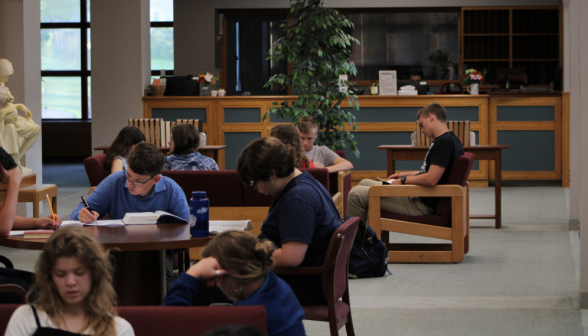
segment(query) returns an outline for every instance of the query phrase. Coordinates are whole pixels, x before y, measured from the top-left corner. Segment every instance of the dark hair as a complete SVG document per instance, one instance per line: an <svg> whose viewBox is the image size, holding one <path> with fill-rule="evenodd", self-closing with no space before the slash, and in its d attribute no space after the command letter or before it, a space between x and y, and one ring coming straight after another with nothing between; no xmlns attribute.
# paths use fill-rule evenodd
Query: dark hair
<svg viewBox="0 0 588 336"><path fill-rule="evenodd" d="M176 124L171 130L173 140L174 144L174 151L169 154L183 155L190 154L196 152L200 142L200 135L197 129L191 124Z"/></svg>
<svg viewBox="0 0 588 336"><path fill-rule="evenodd" d="M245 147L238 158L237 167L238 176L243 184L248 187L251 186L251 181L268 181L273 173L277 177L284 177L288 176L294 171L295 165L295 158L293 154L293 150L284 145L279 139L272 137L265 137L253 141Z"/></svg>
<svg viewBox="0 0 588 336"><path fill-rule="evenodd" d="M409 73L411 77L412 76L421 76L422 79L423 74L420 68L414 68L412 69L411 69Z"/></svg>
<svg viewBox="0 0 588 336"><path fill-rule="evenodd" d="M430 103L417 112L417 119L421 118L421 117L425 118L429 116L431 114L435 115L437 119L441 122L445 122L447 119L447 114L445 108L441 105L437 103Z"/></svg>
<svg viewBox="0 0 588 336"><path fill-rule="evenodd" d="M207 332L202 336L268 336L268 334L262 330L258 328L252 326L236 325L225 325L227 326L222 326Z"/></svg>
<svg viewBox="0 0 588 336"><path fill-rule="evenodd" d="M139 175L143 175L152 177L161 173L164 163L164 156L160 150L154 144L143 142L138 144L129 156L127 160L128 166L133 172Z"/></svg>
<svg viewBox="0 0 588 336"><path fill-rule="evenodd" d="M4 148L0 147L0 164L1 162L3 168L7 171L13 169L17 167L17 165L15 161L12 156L5 151Z"/></svg>
<svg viewBox="0 0 588 336"><path fill-rule="evenodd" d="M119 133L115 139L112 143L107 153L105 158L104 165L105 172L107 176L111 174L111 169L112 163L115 158L119 156L123 157L127 157L129 153L131 146L138 144L146 140L145 136L142 131L138 128L134 126L125 126Z"/></svg>
<svg viewBox="0 0 588 336"><path fill-rule="evenodd" d="M292 147L295 158L295 164L298 169L304 164L308 168L310 165L310 161L307 157L304 150L300 135L296 128L291 125L281 124L272 127L270 135L273 137L277 138L281 141L287 146Z"/></svg>
<svg viewBox="0 0 588 336"><path fill-rule="evenodd" d="M244 284L266 277L270 267L273 265L272 254L275 248L273 243L268 240L260 241L249 233L244 231L230 230L222 233L213 238L207 246L201 253L204 258L211 256L215 258L223 270L227 271L227 275L236 282Z"/></svg>

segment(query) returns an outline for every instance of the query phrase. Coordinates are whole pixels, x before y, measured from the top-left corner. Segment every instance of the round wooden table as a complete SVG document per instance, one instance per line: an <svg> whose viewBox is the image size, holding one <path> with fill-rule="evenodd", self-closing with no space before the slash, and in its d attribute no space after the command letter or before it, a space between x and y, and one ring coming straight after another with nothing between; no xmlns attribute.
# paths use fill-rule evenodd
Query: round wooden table
<svg viewBox="0 0 588 336"><path fill-rule="evenodd" d="M113 284L118 296L118 304L122 306L137 305L161 305L166 294L165 267L165 250L172 249L180 249L206 246L212 237L195 238L190 236L188 224L148 224L146 225L105 226L83 226L86 230L102 244L106 249L110 249L115 259L115 270ZM0 237L0 245L14 248L34 250L42 250L47 239L29 239L25 240L23 236Z"/></svg>

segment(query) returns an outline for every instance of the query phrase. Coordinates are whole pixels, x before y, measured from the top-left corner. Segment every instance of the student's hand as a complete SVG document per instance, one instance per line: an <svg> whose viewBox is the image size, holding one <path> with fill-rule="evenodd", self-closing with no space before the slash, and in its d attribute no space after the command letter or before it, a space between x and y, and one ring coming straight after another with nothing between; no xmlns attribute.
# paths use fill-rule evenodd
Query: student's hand
<svg viewBox="0 0 588 336"><path fill-rule="evenodd" d="M313 161L314 164L316 168L325 168L323 164L319 162Z"/></svg>
<svg viewBox="0 0 588 336"><path fill-rule="evenodd" d="M187 274L200 279L207 280L212 280L212 284L217 276L216 271L218 270L220 275L225 275L227 272L221 269L221 267L217 260L213 257L208 257L201 260L191 267L187 272Z"/></svg>
<svg viewBox="0 0 588 336"><path fill-rule="evenodd" d="M400 178L396 178L396 179L393 180L395 181L392 181L391 185L402 185Z"/></svg>
<svg viewBox="0 0 588 336"><path fill-rule="evenodd" d="M1 164L0 167L0 175L3 181L6 181L7 184L12 183L19 185L22 179L22 174L18 168L14 168L7 171Z"/></svg>
<svg viewBox="0 0 588 336"><path fill-rule="evenodd" d="M403 175L401 174L393 174L389 176L388 179L398 179Z"/></svg>
<svg viewBox="0 0 588 336"><path fill-rule="evenodd" d="M62 221L61 217L59 215L55 214L55 222L53 219L52 215L50 215L44 218L40 218L38 221L37 226L39 229L52 230L56 229L61 225Z"/></svg>
<svg viewBox="0 0 588 336"><path fill-rule="evenodd" d="M86 208L82 208L79 213L78 215L79 219L79 221L86 224L94 222L98 219L99 215L100 214L95 211L94 210L91 214Z"/></svg>

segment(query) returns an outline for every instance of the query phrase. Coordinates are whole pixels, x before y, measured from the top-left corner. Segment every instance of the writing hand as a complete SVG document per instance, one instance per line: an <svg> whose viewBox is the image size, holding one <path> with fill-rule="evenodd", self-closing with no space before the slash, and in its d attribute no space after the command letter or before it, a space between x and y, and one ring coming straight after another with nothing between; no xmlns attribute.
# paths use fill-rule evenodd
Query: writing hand
<svg viewBox="0 0 588 336"><path fill-rule="evenodd" d="M50 215L44 218L40 218L38 221L37 226L40 229L56 229L61 225L62 221L61 217L59 215L55 214L55 221L53 220L52 215Z"/></svg>
<svg viewBox="0 0 588 336"><path fill-rule="evenodd" d="M79 221L86 224L91 223L97 221L99 215L100 214L95 211L94 210L91 214L86 208L82 208L79 213L78 215L79 219Z"/></svg>
<svg viewBox="0 0 588 336"><path fill-rule="evenodd" d="M403 175L399 174L393 174L389 176L388 179L398 179Z"/></svg>

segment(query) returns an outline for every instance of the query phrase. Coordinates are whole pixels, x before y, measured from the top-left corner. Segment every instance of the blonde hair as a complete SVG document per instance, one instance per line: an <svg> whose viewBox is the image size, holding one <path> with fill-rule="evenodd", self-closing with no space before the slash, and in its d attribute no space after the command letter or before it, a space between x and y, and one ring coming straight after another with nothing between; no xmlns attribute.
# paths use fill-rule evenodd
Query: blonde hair
<svg viewBox="0 0 588 336"><path fill-rule="evenodd" d="M273 127L271 131L270 135L280 140L287 146L291 147L294 155L295 163L296 167L299 168L304 164L306 167L310 167L310 161L307 157L305 153L301 138L296 128L290 125L281 124Z"/></svg>
<svg viewBox="0 0 588 336"><path fill-rule="evenodd" d="M92 285L86 301L85 314L88 322L84 329L93 330L93 336L116 336L114 318L116 314L116 303L117 297L112 285L112 277L113 269L109 259L110 255L103 248L84 228L75 226L69 226L58 229L46 243L37 263L36 268L36 277L35 282L28 295L29 301L32 293L36 293L38 296L32 305L38 309L46 312L52 319L57 320L63 314L63 302L53 281L52 276L58 257L76 257L87 269L91 273Z"/></svg>
<svg viewBox="0 0 588 336"><path fill-rule="evenodd" d="M202 257L215 257L223 270L227 271L229 277L234 281L238 283L245 284L266 277L269 269L273 264L272 255L274 248L273 242L267 240L261 241L244 231L225 231L214 238L202 252Z"/></svg>
<svg viewBox="0 0 588 336"><path fill-rule="evenodd" d="M298 130L302 133L306 133L317 132L318 130L318 125L314 118L310 116L304 116L298 120Z"/></svg>

